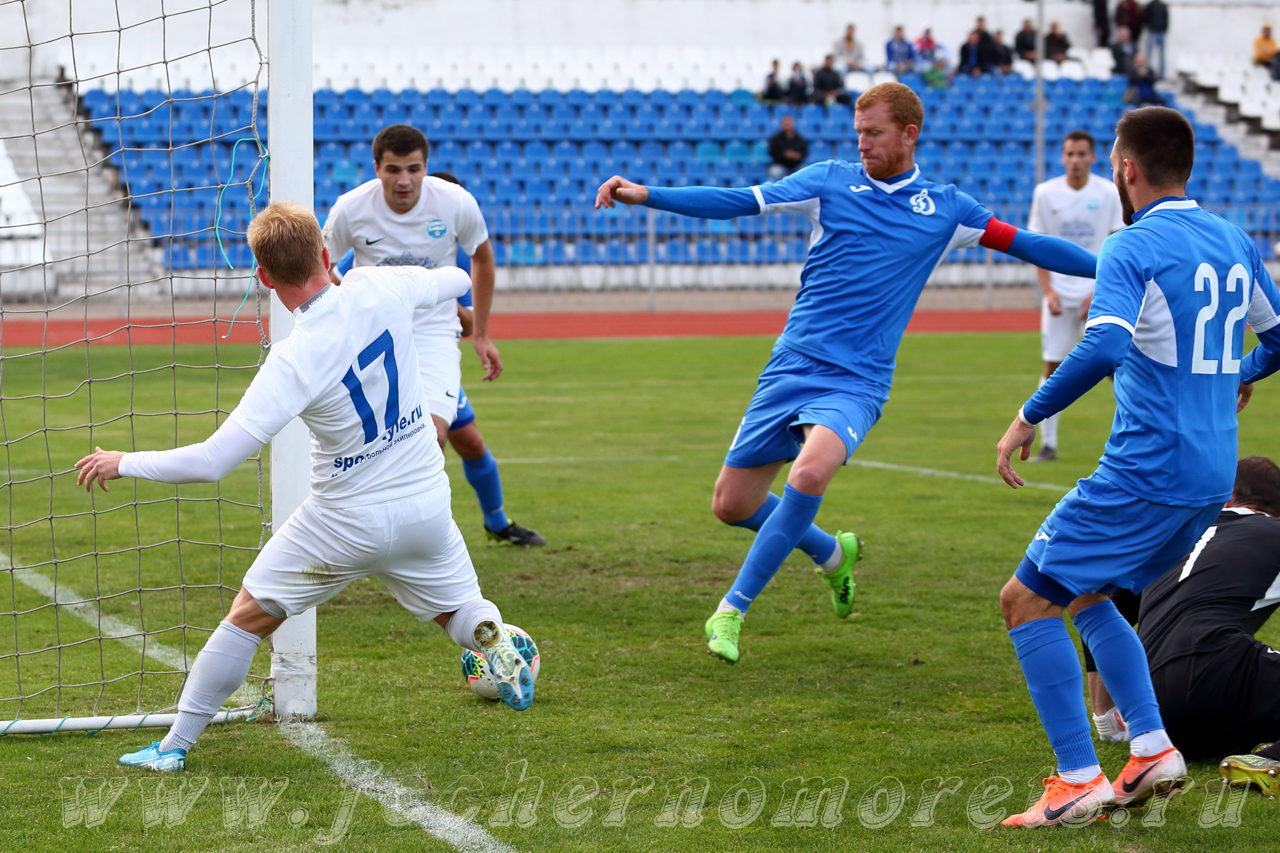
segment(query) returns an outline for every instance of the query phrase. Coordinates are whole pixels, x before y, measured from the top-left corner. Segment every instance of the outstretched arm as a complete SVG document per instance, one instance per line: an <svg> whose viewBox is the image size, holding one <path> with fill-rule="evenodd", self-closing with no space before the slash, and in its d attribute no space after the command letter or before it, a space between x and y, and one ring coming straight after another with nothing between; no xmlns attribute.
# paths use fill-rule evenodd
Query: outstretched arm
<svg viewBox="0 0 1280 853"><path fill-rule="evenodd" d="M978 245L997 250L1018 258L1043 269L1077 277L1092 278L1096 276L1097 256L1077 245L1064 239L1017 228L992 217Z"/></svg>
<svg viewBox="0 0 1280 853"><path fill-rule="evenodd" d="M218 481L260 449L264 444L232 419L227 419L210 438L203 442L165 451L147 451L127 453L98 449L75 464L80 470L77 483L90 491L96 479L103 491L109 491L106 481L126 476L174 484Z"/></svg>
<svg viewBox="0 0 1280 853"><path fill-rule="evenodd" d="M1113 372L1130 347L1133 330L1112 322L1103 322L1088 327L1082 341L1076 346L1053 374L1023 406L998 444L997 470L1004 481L1015 489L1025 483L1012 467L1011 458L1014 452L1021 449L1019 458L1024 461L1028 458L1030 447L1035 435L1035 425L1046 418L1063 410Z"/></svg>

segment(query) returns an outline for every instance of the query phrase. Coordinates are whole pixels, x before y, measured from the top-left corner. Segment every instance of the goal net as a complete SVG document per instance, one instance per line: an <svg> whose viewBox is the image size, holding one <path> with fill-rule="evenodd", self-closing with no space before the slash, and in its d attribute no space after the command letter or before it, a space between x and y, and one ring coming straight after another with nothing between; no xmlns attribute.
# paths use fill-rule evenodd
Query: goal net
<svg viewBox="0 0 1280 853"><path fill-rule="evenodd" d="M76 486L74 463L93 449L163 449L201 440L213 432L236 403L266 354L270 296L251 279L252 259L244 238L248 220L267 200L267 3L263 0L0 0L0 513L0 638L0 734L168 725L193 658L227 610L271 524L267 453L251 460L217 484L175 486L123 479L91 494ZM260 655L249 679L217 721L250 715L270 693L268 662ZM310 73L300 86L310 110Z"/></svg>

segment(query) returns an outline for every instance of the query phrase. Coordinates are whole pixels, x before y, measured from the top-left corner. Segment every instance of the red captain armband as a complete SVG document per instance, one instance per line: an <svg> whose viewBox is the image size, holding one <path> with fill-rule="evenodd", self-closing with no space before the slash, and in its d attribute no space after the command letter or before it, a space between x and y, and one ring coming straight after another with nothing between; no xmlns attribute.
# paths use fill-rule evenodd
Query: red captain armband
<svg viewBox="0 0 1280 853"><path fill-rule="evenodd" d="M982 237L978 240L980 246L1006 253L1018 231L1017 227L1004 223L993 216L988 222Z"/></svg>

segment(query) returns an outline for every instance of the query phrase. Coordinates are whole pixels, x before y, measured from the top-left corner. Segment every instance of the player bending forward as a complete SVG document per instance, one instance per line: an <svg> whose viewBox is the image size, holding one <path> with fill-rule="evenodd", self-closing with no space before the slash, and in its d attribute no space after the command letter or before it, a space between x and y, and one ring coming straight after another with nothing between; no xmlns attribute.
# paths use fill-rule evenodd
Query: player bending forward
<svg viewBox="0 0 1280 853"><path fill-rule="evenodd" d="M687 215L720 219L777 212L806 213L814 229L797 299L731 446L714 489L713 511L720 520L758 533L735 582L705 626L709 652L729 663L738 661L741 618L793 549L799 548L813 560L829 588L837 617L848 617L854 596L853 565L862 554L859 539L852 533L827 534L813 523L827 486L874 426L888 397L897 348L925 282L938 261L955 247L988 246L1055 271L1091 277L1096 256L1065 240L1021 231L1001 222L964 192L923 179L913 155L924 117L921 101L905 84L887 83L872 87L857 100L855 118L861 164L829 161L809 166L777 182L750 188L648 188L614 176L599 188L596 207L635 203ZM785 462L794 460L781 499L769 489Z"/></svg>
<svg viewBox="0 0 1280 853"><path fill-rule="evenodd" d="M122 764L165 771L183 769L185 756L214 714L245 679L258 644L290 617L329 599L353 581L371 575L378 577L411 614L440 624L458 645L486 655L505 702L519 711L530 707L534 693L530 670L507 638L497 606L483 598L465 543L451 516L449 484L424 400L413 341L413 312L456 299L471 285L466 274L454 268L389 267L355 270L360 286L332 287L328 275L329 261L314 214L296 204L277 201L253 219L247 235L263 282L297 318L288 338L275 344L240 402L220 428L206 442L172 450L131 453L98 450L77 463L83 486L127 476L172 483L216 482L257 451L295 417L301 417L313 436L311 494L258 553L230 610L194 662L178 704L179 716L163 740L119 759Z"/></svg>
<svg viewBox="0 0 1280 853"><path fill-rule="evenodd" d="M1058 774L1047 779L1045 793L1029 810L1004 820L1006 826L1037 826L1090 821L1113 806L1134 806L1183 786L1187 766L1164 729L1142 643L1107 595L1118 587L1140 592L1192 548L1232 496L1237 450L1237 413L1252 392L1251 383L1280 369L1280 298L1249 235L1184 196L1194 157L1194 132L1182 114L1164 107L1147 107L1127 113L1119 122L1111 160L1128 227L1105 240L1098 262L1096 287L1084 338L1042 388L1025 404L998 445L998 471L1013 488L1024 485L1008 461L1016 449L1027 459L1037 423L1066 407L1113 372L1117 416L1098 469L1066 495L1040 527L1016 572L1000 593L1001 608L1037 711L1057 757ZM1061 617L1065 607L1091 650L1103 682L1131 730L1130 758L1113 785L1102 771L1092 745L1077 653ZM1242 359L1245 318L1260 337L1260 345Z"/></svg>

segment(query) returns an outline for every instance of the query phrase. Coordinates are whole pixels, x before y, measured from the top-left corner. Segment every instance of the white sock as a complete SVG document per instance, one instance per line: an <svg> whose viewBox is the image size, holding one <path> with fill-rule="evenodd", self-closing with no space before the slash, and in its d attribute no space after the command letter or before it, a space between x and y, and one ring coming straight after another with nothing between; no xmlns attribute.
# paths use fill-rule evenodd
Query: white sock
<svg viewBox="0 0 1280 853"><path fill-rule="evenodd" d="M1162 728L1131 737L1131 755L1138 757L1151 757L1174 747L1165 730Z"/></svg>
<svg viewBox="0 0 1280 853"><path fill-rule="evenodd" d="M207 725L226 700L245 680L255 653L261 641L258 637L237 627L226 621L222 621L206 642L192 666L178 703L179 714L177 719L161 743L160 750L182 749L189 750Z"/></svg>
<svg viewBox="0 0 1280 853"><path fill-rule="evenodd" d="M1056 414L1044 419L1039 425L1041 443L1041 447L1047 447L1056 448L1058 441L1058 426L1060 414ZM1039 381L1039 386L1043 386L1048 379L1041 377Z"/></svg>
<svg viewBox="0 0 1280 853"><path fill-rule="evenodd" d="M824 573L831 573L839 567L843 559L843 553L842 546L837 538L835 548L832 554L821 566Z"/></svg>
<svg viewBox="0 0 1280 853"><path fill-rule="evenodd" d="M1095 763L1094 765L1074 770L1066 771L1059 771L1058 776L1065 782L1072 784L1082 784L1090 782L1096 778L1102 771L1100 765Z"/></svg>
<svg viewBox="0 0 1280 853"><path fill-rule="evenodd" d="M475 652L481 651L475 640L475 629L482 621L493 621L501 627L503 623L499 609L491 602L481 597L470 601L459 607L446 625L446 631L457 645Z"/></svg>
<svg viewBox="0 0 1280 853"><path fill-rule="evenodd" d="M1106 742L1117 742L1128 740L1127 727L1117 709L1114 706L1101 714L1093 714L1092 718L1097 730L1099 739Z"/></svg>
<svg viewBox="0 0 1280 853"><path fill-rule="evenodd" d="M716 612L723 612L738 611L739 609L736 605L730 602L726 598L722 598Z"/></svg>

